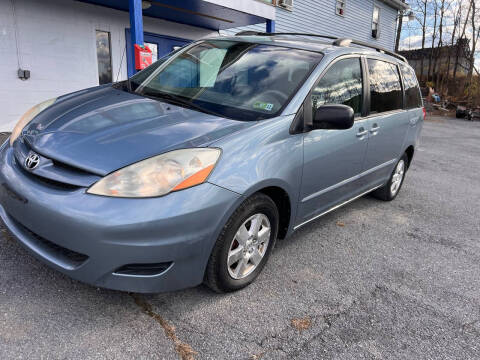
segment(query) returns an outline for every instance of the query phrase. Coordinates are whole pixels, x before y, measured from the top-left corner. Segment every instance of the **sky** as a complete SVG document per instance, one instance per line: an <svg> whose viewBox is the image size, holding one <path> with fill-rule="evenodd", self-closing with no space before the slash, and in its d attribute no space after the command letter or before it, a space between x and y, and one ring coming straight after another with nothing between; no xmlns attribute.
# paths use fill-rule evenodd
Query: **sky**
<svg viewBox="0 0 480 360"><path fill-rule="evenodd" d="M422 35L421 23L417 20L407 21L408 17L404 17L403 22L400 45L400 50L405 50L419 48L421 47ZM451 38L453 30L454 15L458 8L460 1L455 0L450 2L450 7L446 10L445 15L443 35L443 43L451 44ZM427 32L426 36L425 47L431 47L433 24L433 16L427 20ZM475 65L480 72L480 39L477 45ZM468 26L466 34L467 38L471 38L471 26ZM415 6L417 0L406 1L411 4L413 10L415 10ZM424 15L414 11L415 15L420 18ZM466 7L468 0L463 0L464 7ZM468 9L465 8L464 12L465 16ZM480 9L480 1L478 1L479 6ZM434 2L431 0L430 5ZM438 35L437 37L436 44L438 40Z"/></svg>

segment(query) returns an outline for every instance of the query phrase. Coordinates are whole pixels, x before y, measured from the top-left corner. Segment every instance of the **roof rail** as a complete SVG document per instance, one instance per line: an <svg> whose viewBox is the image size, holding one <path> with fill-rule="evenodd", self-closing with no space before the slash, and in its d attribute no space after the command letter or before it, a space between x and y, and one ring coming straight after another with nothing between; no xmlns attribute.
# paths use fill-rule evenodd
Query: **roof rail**
<svg viewBox="0 0 480 360"><path fill-rule="evenodd" d="M325 38L335 40L337 39L337 37L328 35L324 35L308 33L283 32L268 33L264 32L248 31L242 31L240 32L235 34L235 36L265 36L286 35L290 35L307 36Z"/></svg>
<svg viewBox="0 0 480 360"><path fill-rule="evenodd" d="M370 48L377 50L379 52L387 54L403 61L407 63L407 59L403 56L385 48L378 46L365 42L348 38L337 38L332 44L336 46L349 46L352 44Z"/></svg>
<svg viewBox="0 0 480 360"><path fill-rule="evenodd" d="M264 34L262 32L258 32L249 30L245 31L241 31L235 34L235 36L249 36L260 35Z"/></svg>
<svg viewBox="0 0 480 360"><path fill-rule="evenodd" d="M271 33L251 31L242 31L234 35L239 36L264 36L287 35L309 36L330 39L334 40L331 45L338 46L349 46L352 44L370 48L375 50L379 52L387 54L405 62L408 63L407 59L403 56L385 48L361 41L348 38L339 38L334 36L317 34L307 33L278 33Z"/></svg>

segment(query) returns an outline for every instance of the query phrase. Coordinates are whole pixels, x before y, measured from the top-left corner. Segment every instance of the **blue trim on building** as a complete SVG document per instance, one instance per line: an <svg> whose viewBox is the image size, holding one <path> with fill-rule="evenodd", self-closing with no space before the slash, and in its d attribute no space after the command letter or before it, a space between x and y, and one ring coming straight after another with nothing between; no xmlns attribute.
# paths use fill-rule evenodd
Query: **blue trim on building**
<svg viewBox="0 0 480 360"><path fill-rule="evenodd" d="M266 32L269 33L274 33L275 31L275 20L266 19Z"/></svg>
<svg viewBox="0 0 480 360"><path fill-rule="evenodd" d="M182 24L189 25L214 30L219 30L248 25L265 23L265 18L256 15L250 14L205 1L201 0L162 0L153 2L150 8L143 10L143 15L154 18L158 18ZM77 0L79 1L123 11L129 11L132 2L138 2L141 10L141 0Z"/></svg>

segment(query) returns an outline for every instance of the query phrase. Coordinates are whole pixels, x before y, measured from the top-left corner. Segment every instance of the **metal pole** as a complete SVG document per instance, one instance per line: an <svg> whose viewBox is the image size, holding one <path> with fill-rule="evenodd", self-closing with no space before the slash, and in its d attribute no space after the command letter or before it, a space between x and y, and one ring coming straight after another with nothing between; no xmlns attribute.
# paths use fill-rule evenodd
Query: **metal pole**
<svg viewBox="0 0 480 360"><path fill-rule="evenodd" d="M132 50L131 48L131 53L134 54L134 45L136 44L140 45L144 45L143 17L142 16L142 0L129 0L129 6L131 42ZM129 60L134 62L134 56L131 57L133 58ZM136 71L134 69L134 74Z"/></svg>

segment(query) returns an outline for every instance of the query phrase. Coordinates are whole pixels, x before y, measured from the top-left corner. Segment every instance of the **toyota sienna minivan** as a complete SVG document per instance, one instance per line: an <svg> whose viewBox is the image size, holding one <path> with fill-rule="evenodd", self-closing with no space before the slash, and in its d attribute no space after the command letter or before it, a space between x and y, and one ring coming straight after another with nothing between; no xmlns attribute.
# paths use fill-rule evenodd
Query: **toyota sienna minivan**
<svg viewBox="0 0 480 360"><path fill-rule="evenodd" d="M172 53L125 81L91 88L48 100L32 108L19 120L10 137L0 148L0 217L19 242L41 261L73 278L96 286L127 291L148 292L170 291L205 283L218 293L244 288L260 274L278 239L288 237L294 230L351 201L369 193L382 200L391 201L398 195L415 151L424 118L423 106L415 73L403 57L386 50L356 41L309 34L268 34L245 32L237 36L206 39L194 42Z"/></svg>

